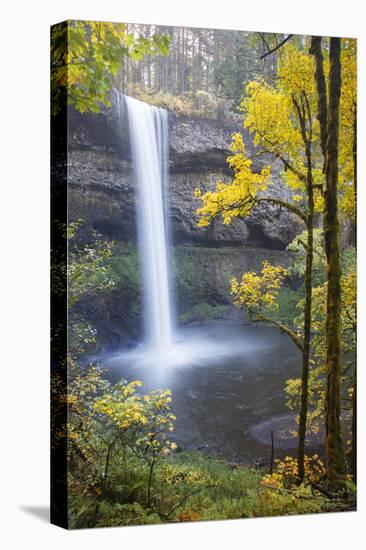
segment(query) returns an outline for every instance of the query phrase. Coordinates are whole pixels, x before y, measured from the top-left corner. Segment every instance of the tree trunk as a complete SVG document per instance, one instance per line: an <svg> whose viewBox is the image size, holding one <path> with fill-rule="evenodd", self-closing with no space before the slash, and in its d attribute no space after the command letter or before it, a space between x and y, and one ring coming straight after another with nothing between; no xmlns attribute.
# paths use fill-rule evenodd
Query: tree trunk
<svg viewBox="0 0 366 550"><path fill-rule="evenodd" d="M355 484L357 483L357 353L356 355L356 361L354 369L353 391L352 398L352 427L351 431L352 437L351 462L351 470L352 478ZM357 246L357 106L355 103L354 122L353 151L354 167L354 187L355 209L355 219L354 223L355 231L355 246Z"/></svg>
<svg viewBox="0 0 366 550"><path fill-rule="evenodd" d="M311 336L312 312L312 278L313 256L313 238L314 206L313 185L312 166L311 143L312 136L310 112L309 113L310 136L306 136L305 122L303 119L301 124L306 153L307 163L307 180L306 184L307 198L307 234L305 274L304 278L305 294L304 317L304 334L303 343L302 366L301 392L300 403L299 428L298 455L298 475L300 483L304 480L305 468L304 462L305 456L305 445L308 405L308 388Z"/></svg>
<svg viewBox="0 0 366 550"><path fill-rule="evenodd" d="M185 44L186 38L185 33L185 29L183 26L182 28L181 50L180 57L180 74L181 72L180 80L181 84L180 85L180 94L183 95L185 91Z"/></svg>
<svg viewBox="0 0 366 550"><path fill-rule="evenodd" d="M306 255L306 261L304 281L305 291L304 320L304 331L302 355L302 368L299 425L298 456L298 476L299 482L303 482L305 471L305 445L308 405L308 384L311 341L312 309L312 278L313 256L313 235L314 213L313 177L312 168L312 139L313 135L311 107L305 92L301 92L300 101L293 96L293 102L297 113L304 145L305 151L307 171L306 180L307 212L306 220L307 232Z"/></svg>
<svg viewBox="0 0 366 550"><path fill-rule="evenodd" d="M315 79L317 87L318 101L318 118L320 126L321 143L321 147L324 159L324 171L325 171L327 139L327 95L325 75L324 72L323 57L321 48L322 38L318 36L313 36L311 40L310 54L314 55L315 59Z"/></svg>
<svg viewBox="0 0 366 550"><path fill-rule="evenodd" d="M148 487L147 490L147 504L149 508L151 504L151 489L153 477L153 472L155 464L155 461L154 461L150 464L149 469Z"/></svg>
<svg viewBox="0 0 366 550"><path fill-rule="evenodd" d="M326 340L326 424L327 477L331 491L343 488L346 480L346 463L340 415L341 405L340 387L341 373L341 277L339 239L338 201L338 158L339 136L339 111L341 84L340 38L330 38L330 65L326 165L326 186L324 224L325 236L325 245L327 260L327 305Z"/></svg>
<svg viewBox="0 0 366 550"><path fill-rule="evenodd" d="M311 333L312 311L312 276L313 254L313 219L314 205L312 187L311 183L311 188L310 197L308 197L309 206L308 219L308 230L306 260L305 275L304 279L305 291L304 322L304 333L302 363L301 394L300 401L299 428L298 453L298 473L299 481L303 482L305 471L304 461L305 455L305 445L308 405L308 386L309 372L310 350Z"/></svg>
<svg viewBox="0 0 366 550"><path fill-rule="evenodd" d="M176 55L176 65L175 69L176 87L177 92L178 96L180 94L181 86L180 79L181 75L180 70L180 64L181 56L180 58L181 44L181 35L180 28L178 28L177 31Z"/></svg>
<svg viewBox="0 0 366 550"><path fill-rule="evenodd" d="M271 475L273 474L274 460L274 440L273 431L272 429L270 433L271 435L271 446L270 459L269 474Z"/></svg>

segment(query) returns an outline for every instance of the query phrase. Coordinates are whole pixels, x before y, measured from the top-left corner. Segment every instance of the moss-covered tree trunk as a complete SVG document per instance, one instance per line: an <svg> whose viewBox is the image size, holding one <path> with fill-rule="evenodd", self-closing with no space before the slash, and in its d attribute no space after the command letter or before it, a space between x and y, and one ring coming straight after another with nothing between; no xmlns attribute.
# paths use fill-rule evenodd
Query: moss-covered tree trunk
<svg viewBox="0 0 366 550"><path fill-rule="evenodd" d="M304 280L305 292L304 319L304 332L302 354L302 369L300 403L298 444L298 477L300 482L302 482L305 474L305 446L308 406L308 390L309 368L311 345L312 301L312 278L313 256L313 234L314 212L313 178L312 169L312 116L310 110L310 105L304 92L301 99L302 106L294 99L295 107L297 111L303 139L305 150L307 169L306 181L307 213L306 223L307 227L306 260Z"/></svg>
<svg viewBox="0 0 366 550"><path fill-rule="evenodd" d="M302 366L301 389L300 403L299 426L298 453L298 476L300 481L304 479L305 469L304 465L306 432L308 405L308 390L309 368L311 337L312 309L312 276L313 254L313 225L314 205L312 183L309 188L308 199L308 220L307 222L308 230L305 275L304 279L305 291L304 322L304 334L302 358Z"/></svg>
<svg viewBox="0 0 366 550"><path fill-rule="evenodd" d="M341 278L339 236L338 201L338 159L339 137L339 113L341 82L340 38L330 38L330 64L327 138L326 161L326 185L324 223L326 256L327 256L327 309L326 332L326 440L327 462L327 476L330 488L334 490L342 488L346 479L346 462L340 414L341 410L340 384L341 380Z"/></svg>
<svg viewBox="0 0 366 550"><path fill-rule="evenodd" d="M310 54L314 55L315 61L315 80L317 88L318 102L317 100L318 108L317 118L319 119L321 142L321 147L324 159L324 171L325 171L327 140L327 123L328 119L327 110L327 93L325 76L324 71L323 58L321 46L322 44L322 37L318 36L313 36L311 40Z"/></svg>

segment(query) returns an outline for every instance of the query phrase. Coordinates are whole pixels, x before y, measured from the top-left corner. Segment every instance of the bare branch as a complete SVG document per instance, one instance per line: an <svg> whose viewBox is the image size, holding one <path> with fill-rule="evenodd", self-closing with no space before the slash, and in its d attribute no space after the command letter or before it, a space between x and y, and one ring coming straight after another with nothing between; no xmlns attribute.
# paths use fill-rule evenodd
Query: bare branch
<svg viewBox="0 0 366 550"><path fill-rule="evenodd" d="M281 47L289 40L293 37L293 34L289 34L286 38L279 43L273 48L272 49L268 49L268 51L261 56L260 55L260 60L261 60L270 55L276 51ZM266 45L268 46L267 42L265 42ZM261 37L263 41L263 37L261 35Z"/></svg>

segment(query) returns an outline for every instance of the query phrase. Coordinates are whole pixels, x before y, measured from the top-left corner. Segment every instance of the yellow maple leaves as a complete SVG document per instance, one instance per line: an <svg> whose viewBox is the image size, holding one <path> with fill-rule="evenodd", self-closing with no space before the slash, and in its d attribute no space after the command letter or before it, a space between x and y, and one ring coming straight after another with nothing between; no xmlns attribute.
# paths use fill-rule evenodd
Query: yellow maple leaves
<svg viewBox="0 0 366 550"><path fill-rule="evenodd" d="M250 132L254 145L260 152L272 155L273 159L281 159L284 167L282 174L283 182L294 191L292 199L295 204L306 201L306 191L305 186L307 170L304 137L296 105L301 107L306 121L305 128L312 150L311 162L315 211L322 212L324 208L324 161L320 146L320 131L317 113L317 93L314 75L315 67L313 57L305 50L301 50L293 44L288 44L282 49L278 61L278 77L275 85L271 85L263 80L250 81L247 85L240 108L243 114L243 127ZM206 227L221 214L224 223L229 224L233 217L241 217L249 215L259 193L266 190L270 184L270 167L265 167L259 172L253 170L252 161L247 154L242 134L234 133L230 148L233 153L227 160L228 164L233 171L233 179L229 184L218 180L215 190L203 193L197 189L194 196L202 201L203 206L197 209L199 227ZM353 218L355 209L355 146L356 86L356 41L347 40L342 51L342 83L341 106L339 195L340 210L349 218ZM327 59L324 63L325 73L329 72L329 64Z"/></svg>
<svg viewBox="0 0 366 550"><path fill-rule="evenodd" d="M176 417L171 411L172 394L170 390L153 390L144 395L137 390L144 385L141 381L137 380L128 383L124 380L116 384L106 393L94 401L93 410L100 418L108 421L112 430L117 432L123 439L124 443L137 455L148 461L155 460L159 455L166 456L178 446L168 438L174 430L174 424Z"/></svg>
<svg viewBox="0 0 366 550"><path fill-rule="evenodd" d="M297 483L298 475L298 463L296 458L287 456L282 460L277 459L275 462L275 469L273 473L265 475L262 480L262 485L274 488L289 488ZM316 453L311 456L305 455L304 459L305 475L306 480L314 483L319 481L325 473L325 468L323 462Z"/></svg>
<svg viewBox="0 0 366 550"><path fill-rule="evenodd" d="M276 301L279 291L287 274L287 270L280 266L273 266L266 260L264 260L260 274L253 272L247 272L243 274L240 280L234 277L231 281L231 293L234 297L233 303L239 307L245 306L250 313L260 313L261 310L278 308Z"/></svg>
<svg viewBox="0 0 366 550"><path fill-rule="evenodd" d="M296 107L296 102L308 105L309 126L307 130L312 141L317 140L319 135L318 128L316 95L313 60L309 55L297 50L295 46L287 45L279 63L277 84L273 86L262 80L248 82L240 108L243 113L243 127L248 130L257 149L256 154L265 153L271 156L273 161L280 159L284 165L283 178L286 185L295 191L293 202L300 202L306 197L305 186L307 168L306 163L304 138ZM230 148L233 153L226 161L233 171L233 178L231 183L218 182L214 191L210 191L203 194L196 190L195 197L203 201L203 206L196 211L199 217L198 225L202 227L208 226L212 220L221 214L224 223L229 224L233 217L241 217L249 215L259 194L266 190L272 182L270 178L270 166L265 166L259 171L253 170L252 159L246 154L246 148L241 132L232 135L232 142ZM323 160L319 151L317 155L313 154L314 183L319 183L318 179L323 180L322 168ZM320 192L315 190L317 208L321 208Z"/></svg>
<svg viewBox="0 0 366 550"><path fill-rule="evenodd" d="M266 151L276 154L288 155L295 152L301 145L301 137L300 133L293 122L293 107L291 95L281 89L270 86L264 80L259 81L253 81L248 84L246 88L246 94L241 104L240 108L244 115L244 120L243 124L253 135L254 146L259 146Z"/></svg>
<svg viewBox="0 0 366 550"><path fill-rule="evenodd" d="M198 227L207 227L215 217L221 214L222 218L224 224L229 224L233 217L245 216L249 214L254 204L253 199L260 191L264 191L267 187L270 176L270 171L268 166L264 167L259 174L252 170L252 160L246 156L244 141L240 133L233 133L230 149L233 153L227 160L228 165L232 168L234 176L232 183L226 183L218 180L214 191L209 191L203 194L199 188L195 190L194 197L199 199L203 202L203 206L196 211L199 217Z"/></svg>
<svg viewBox="0 0 366 550"><path fill-rule="evenodd" d="M357 44L355 39L344 39L341 58L342 68L342 82L340 104L339 167L339 208L345 217L354 221L356 208L356 188L357 142Z"/></svg>
<svg viewBox="0 0 366 550"><path fill-rule="evenodd" d="M94 410L98 413L107 416L118 429L125 430L130 428L134 425L147 425L153 415L156 426L166 426L170 432L170 428L174 428L173 423L175 417L169 410L172 399L170 390L155 390L143 396L137 393L137 389L144 385L141 381L137 380L128 383L120 383L115 386L113 391L105 394L94 402Z"/></svg>

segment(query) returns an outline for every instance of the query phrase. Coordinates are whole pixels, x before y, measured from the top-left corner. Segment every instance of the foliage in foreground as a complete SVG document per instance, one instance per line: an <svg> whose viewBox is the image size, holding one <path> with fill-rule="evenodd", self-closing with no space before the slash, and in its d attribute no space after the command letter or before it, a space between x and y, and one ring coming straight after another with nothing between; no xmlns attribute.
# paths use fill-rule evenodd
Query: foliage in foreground
<svg viewBox="0 0 366 550"><path fill-rule="evenodd" d="M174 439L174 426L173 399L169 390L157 390L147 392L140 381L121 380L114 385L103 378L103 370L98 366L81 360L83 353L92 346L96 336L88 330L74 330L72 336L73 349L68 358L68 394L60 396L68 402L68 430L61 430L58 437L68 439L68 471L69 527L76 528L100 526L129 525L283 515L350 509L353 505L352 486L348 495L327 496L316 487L321 484L324 468L321 462L313 457L306 459L306 477L302 485L297 486L296 461L288 457L281 463L276 463L273 473L269 477L263 470L241 465L233 465L200 452L188 452L177 449ZM74 240L79 224L69 227L71 291L69 297L70 316L81 298L89 293L102 293L110 290L120 278L116 275L111 243L102 243L97 237L93 244L81 247ZM122 262L122 271L129 274L131 280L135 279L136 259L127 253L127 261ZM270 286L268 292L278 291ZM273 304L271 298L265 306Z"/></svg>
<svg viewBox="0 0 366 550"><path fill-rule="evenodd" d="M315 456L306 459L306 478L301 486L296 485L296 461L289 457L277 463L273 474L264 476L264 470L242 465L234 465L199 452L180 451L172 439L175 417L171 410L172 399L170 391L156 390L144 394L142 382L136 381L121 381L114 385L102 379L100 369L90 368L81 373L78 368L71 377L68 396L69 404L69 520L71 528L161 523L171 522L228 519L289 514L309 513L348 509L354 504L351 497L328 498L314 485L321 481L324 471L323 463Z"/></svg>
<svg viewBox="0 0 366 550"><path fill-rule="evenodd" d="M51 30L51 92L52 114L58 114L67 96L67 102L82 113L87 111L100 112L101 105L111 106L109 95L113 83L113 79L121 69L124 59L129 58L136 61L143 59L147 55L167 55L169 51L169 40L167 36L155 34L150 39L128 32L125 24L117 23L86 21L67 21L66 23L54 25Z"/></svg>

